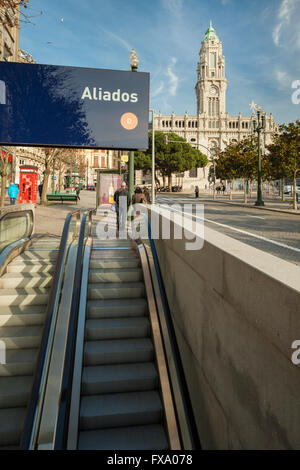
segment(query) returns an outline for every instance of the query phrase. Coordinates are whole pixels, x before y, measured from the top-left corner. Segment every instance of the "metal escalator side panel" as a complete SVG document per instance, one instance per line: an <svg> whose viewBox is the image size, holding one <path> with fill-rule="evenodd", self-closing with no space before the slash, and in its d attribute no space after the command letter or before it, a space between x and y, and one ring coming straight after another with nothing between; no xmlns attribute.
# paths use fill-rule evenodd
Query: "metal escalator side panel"
<svg viewBox="0 0 300 470"><path fill-rule="evenodd" d="M57 317L64 276L65 276L65 269L72 242L76 235L76 227L72 227L72 223L80 218L80 211L74 211L67 214L60 242L53 279L46 311L46 318L43 331L41 344L35 372L33 385L27 411L23 433L21 441L21 449L25 450L36 448L38 439L41 417L42 417L46 386L51 358L51 353L53 345L53 340L56 327Z"/></svg>
<svg viewBox="0 0 300 470"><path fill-rule="evenodd" d="M185 378L185 374L177 342L176 335L165 289L164 282L161 274L158 256L156 251L155 240L152 236L152 231L150 222L149 211L148 215L145 219L148 226L148 239L143 241L148 261L152 279L152 283L155 294L156 305L161 328L161 332L166 354L167 364L173 395L176 413L182 444L183 450L190 450L201 449L201 445L192 404L189 395L188 385Z"/></svg>
<svg viewBox="0 0 300 470"><path fill-rule="evenodd" d="M148 262L144 246L140 243L138 247L142 268L148 306L156 360L159 376L162 399L164 407L166 425L168 437L169 438L170 450L181 450L181 447L174 406L167 368L163 344L161 336L160 328L156 306L155 299Z"/></svg>
<svg viewBox="0 0 300 470"><path fill-rule="evenodd" d="M36 430L35 442L33 442L33 448L41 449L44 445L49 444L52 449L58 412L58 399L60 391L60 386L62 378L64 352L66 340L66 334L71 306L74 274L75 268L76 254L78 247L76 242L69 247L68 257L65 268L63 286L61 292L57 315L53 327L53 331L55 330L49 350L48 368L44 390L44 396L43 403L40 404L42 408L40 411L40 422Z"/></svg>
<svg viewBox="0 0 300 470"><path fill-rule="evenodd" d="M92 238L89 238L86 244L84 253L80 294L77 335L75 351L74 370L72 385L72 389L68 429L67 446L67 450L73 450L77 449L80 406L81 387L81 383L83 364L84 338L85 330L86 312L87 294L88 288L89 266L92 244Z"/></svg>
<svg viewBox="0 0 300 470"><path fill-rule="evenodd" d="M54 433L53 436L53 449L58 450L66 449L67 443L67 437L69 416L72 391L72 385L74 369L74 364L76 341L78 322L78 316L80 297L80 291L84 250L84 248L90 235L91 227L91 221L93 210L85 210L82 216L79 230L77 254L74 261L75 265L73 280L72 298L70 300L70 305L68 322L65 333L65 340L63 354L61 361L61 374L57 399L57 413Z"/></svg>

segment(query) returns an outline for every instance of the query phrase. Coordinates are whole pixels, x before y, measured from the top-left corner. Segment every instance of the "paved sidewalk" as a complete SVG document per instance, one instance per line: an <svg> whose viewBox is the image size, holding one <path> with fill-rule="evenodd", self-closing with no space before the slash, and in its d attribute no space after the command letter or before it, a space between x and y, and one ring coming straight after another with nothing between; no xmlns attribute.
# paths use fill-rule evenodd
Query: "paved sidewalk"
<svg viewBox="0 0 300 470"><path fill-rule="evenodd" d="M80 200L77 204L74 202L65 203L55 202L51 202L51 204L44 206L37 204L35 212L35 234L45 234L61 236L66 216L69 212L75 211L81 208L88 209L92 209L96 207L96 192L92 191L82 190L80 193Z"/></svg>
<svg viewBox="0 0 300 470"><path fill-rule="evenodd" d="M252 193L252 197L250 199L248 196L248 202L244 204L244 196L243 192L234 192L232 195L232 200L229 200L229 195L225 193L225 195L216 193L215 199L213 199L213 194L208 192L200 192L198 202L202 201L218 203L223 203L241 206L260 210L264 210L277 211L296 215L300 215L300 199L299 201L297 210L294 210L292 207L293 200L291 196L285 196L285 201L281 201L281 197L277 196L271 196L263 195L263 200L266 206L260 207L255 206L255 202L257 198L256 193ZM178 198L183 197L187 197L191 199L195 199L194 193L190 192L171 193L165 192L163 193L157 193L156 197L161 196L174 196Z"/></svg>
<svg viewBox="0 0 300 470"><path fill-rule="evenodd" d="M297 210L295 210L291 207L293 202L291 197L286 197L285 201L281 201L281 197L277 196L263 196L263 200L265 204L263 207L259 207L255 206L256 199L257 199L256 195L249 198L247 203L244 202L244 196L241 194L232 194L232 200L229 200L229 195L216 195L215 201L213 198L213 195L205 194L201 194L199 199L204 200L211 202L225 203L230 204L261 210L266 210L277 211L296 215L300 215L300 201L299 201Z"/></svg>
<svg viewBox="0 0 300 470"><path fill-rule="evenodd" d="M81 209L95 209L96 205L96 191L92 191L82 190L80 193L80 199L77 203L73 202L64 202L63 204L60 202L52 202L45 206L43 206L38 203L35 211L35 227L34 234L37 235L46 234L50 236L61 236L63 230L65 219L68 213ZM116 214L111 211L111 205L100 209L98 209L98 217L101 212L106 211L110 214L113 221L113 225L116 226ZM9 206L10 202L7 197L5 200L5 206Z"/></svg>

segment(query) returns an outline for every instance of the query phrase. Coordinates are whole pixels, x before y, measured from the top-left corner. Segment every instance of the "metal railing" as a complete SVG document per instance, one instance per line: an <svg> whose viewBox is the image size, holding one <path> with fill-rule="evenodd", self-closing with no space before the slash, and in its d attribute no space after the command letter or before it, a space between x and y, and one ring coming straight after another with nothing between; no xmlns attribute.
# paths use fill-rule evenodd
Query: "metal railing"
<svg viewBox="0 0 300 470"><path fill-rule="evenodd" d="M23 204L16 206L9 206L4 208L0 208L0 276L2 273L7 263L7 259L11 253L29 241L34 231L34 204Z"/></svg>
<svg viewBox="0 0 300 470"><path fill-rule="evenodd" d="M63 280L66 259L69 248L78 235L81 218L81 211L77 210L68 214L66 218L63 230L51 289L46 312L46 316L35 374L31 394L21 441L21 450L32 450L36 448L37 444L40 422L48 374L57 315L59 304L61 288Z"/></svg>
<svg viewBox="0 0 300 470"><path fill-rule="evenodd" d="M147 256L150 267L151 276L153 285L159 318L162 337L166 354L168 371L170 376L170 380L178 423L182 444L182 449L186 450L201 449L201 445L189 393L181 358L171 314L160 269L158 257L154 241L152 237L151 226L148 218L147 220L148 228L149 245L145 244ZM160 306L157 302L160 301Z"/></svg>
<svg viewBox="0 0 300 470"><path fill-rule="evenodd" d="M53 450L59 450L66 449L68 434L68 426L72 391L73 371L76 343L78 320L78 315L80 296L80 292L82 269L85 245L91 233L92 217L94 210L88 210L83 214L80 229L78 240L78 246L75 271L72 302L68 328L67 339L64 360L63 373L61 385L60 396L59 409L54 438L54 443Z"/></svg>

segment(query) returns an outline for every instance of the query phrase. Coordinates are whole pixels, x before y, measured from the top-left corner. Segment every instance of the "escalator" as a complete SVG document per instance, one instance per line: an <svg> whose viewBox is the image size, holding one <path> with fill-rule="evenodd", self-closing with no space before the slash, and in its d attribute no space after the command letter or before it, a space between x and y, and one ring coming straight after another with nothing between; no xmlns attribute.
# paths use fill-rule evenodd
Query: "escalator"
<svg viewBox="0 0 300 470"><path fill-rule="evenodd" d="M99 240L96 236L97 217L93 221L93 236L87 236L82 262L80 297L78 301L78 313L74 314L76 325L69 336L70 343L68 349L73 352L65 363L64 373L65 381L60 393L61 399L59 418L57 423L54 449L103 450L178 450L191 447L185 446L179 427L180 421L174 402L174 391L170 383L170 373L167 365L165 345L162 339L160 323L157 313L156 298L153 288L147 255L143 244L130 240Z"/></svg>
<svg viewBox="0 0 300 470"><path fill-rule="evenodd" d="M132 241L121 241L116 242L94 242L92 247L89 270L86 309L86 315L81 392L78 445L78 449L168 449L168 441L163 424L163 406L159 391L159 379L155 361L154 347L151 337L151 328L140 259L134 250Z"/></svg>
<svg viewBox="0 0 300 470"><path fill-rule="evenodd" d="M152 258L153 253L146 242L127 240L100 240L95 233L99 217L93 217L93 210L68 213L61 239L28 235L24 238L17 234L14 242L0 250L0 345L5 344L6 360L0 367L0 449L154 450L176 450L196 448L183 384L174 347L174 336L168 324L158 273Z"/></svg>
<svg viewBox="0 0 300 470"><path fill-rule="evenodd" d="M18 448L20 441L32 385L39 348L41 341L49 295L57 258L60 239L52 237L43 237L33 241L28 249L11 261L6 268L6 273L1 276L0 281L0 338L5 345L5 351L6 359L5 364L0 364L0 448Z"/></svg>
<svg viewBox="0 0 300 470"><path fill-rule="evenodd" d="M55 331L55 324L61 296L65 288L64 273L68 264L70 247L76 246L81 217L81 211L75 211L67 215L61 237L34 235L34 207L31 203L0 209L0 410L0 449L24 449L31 448L32 437L37 432L40 412L42 407L44 387L47 380L47 363L51 350L51 341Z"/></svg>

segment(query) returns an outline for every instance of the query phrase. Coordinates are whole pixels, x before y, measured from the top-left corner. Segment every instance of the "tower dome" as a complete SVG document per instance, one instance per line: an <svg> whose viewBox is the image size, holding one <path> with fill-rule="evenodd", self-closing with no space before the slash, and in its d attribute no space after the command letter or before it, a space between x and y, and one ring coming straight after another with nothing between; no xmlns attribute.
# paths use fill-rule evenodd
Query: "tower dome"
<svg viewBox="0 0 300 470"><path fill-rule="evenodd" d="M206 32L205 36L203 40L205 42L209 42L207 41L213 40L217 42L219 42L219 39L217 35L215 30L212 25L212 21L210 21L210 25L207 31Z"/></svg>

